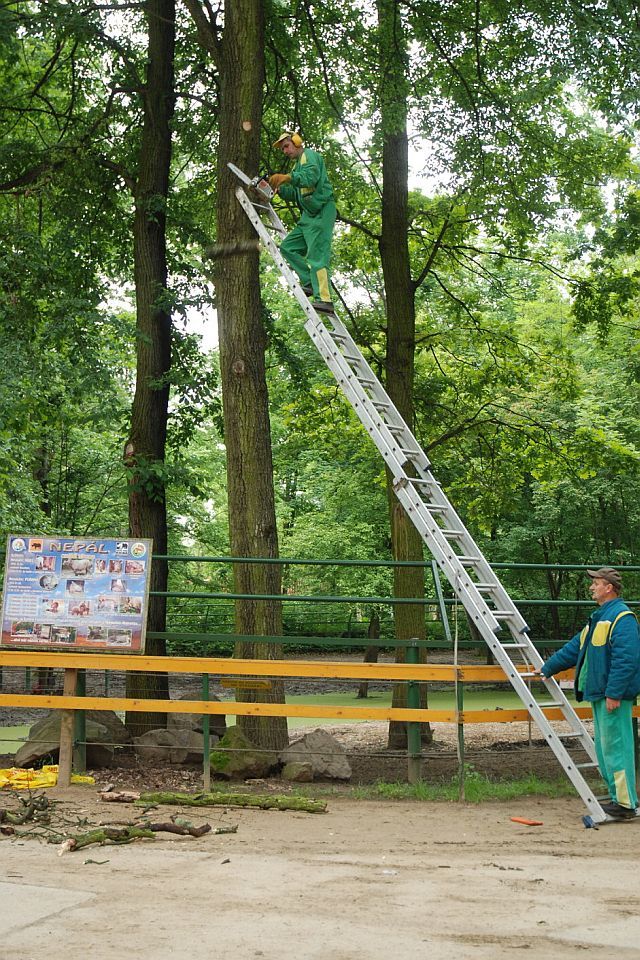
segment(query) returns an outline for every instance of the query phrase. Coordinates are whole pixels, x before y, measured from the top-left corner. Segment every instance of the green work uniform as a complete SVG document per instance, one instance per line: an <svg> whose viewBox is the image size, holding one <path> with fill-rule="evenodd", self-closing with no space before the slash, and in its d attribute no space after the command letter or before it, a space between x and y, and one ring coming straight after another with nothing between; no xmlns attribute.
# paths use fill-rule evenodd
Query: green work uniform
<svg viewBox="0 0 640 960"><path fill-rule="evenodd" d="M633 809L637 806L638 801L636 789L635 754L632 719L633 701L623 699L615 710L609 711L606 706L606 697L592 700L592 708L594 724L594 742L599 768L610 795L620 805ZM584 692L588 676L589 650L587 646L576 685L579 692Z"/></svg>
<svg viewBox="0 0 640 960"><path fill-rule="evenodd" d="M576 671L575 693L578 701L587 700L591 702L594 721L594 743L600 771L613 801L623 807L635 809L638 802L636 787L635 758L632 718L633 703L640 690L640 639L637 621L623 601L618 598L601 605L591 616L587 625L549 659L541 668L543 675L550 676L575 665ZM619 706L609 712L606 705L607 698L620 701Z"/></svg>
<svg viewBox="0 0 640 960"><path fill-rule="evenodd" d="M319 153L305 147L297 161L291 174L291 182L282 184L279 189L279 195L284 199L296 203L302 213L298 222L281 243L280 250L284 258L297 274L303 286L311 286L315 300L331 301L330 267L332 235L336 218L336 208L332 187L329 181L323 159Z"/></svg>
<svg viewBox="0 0 640 960"><path fill-rule="evenodd" d="M610 797L623 807L634 809L639 805L636 789L635 754L632 720L633 701L623 699L617 708L611 711L607 710L606 699L592 701L595 749L601 774L607 785Z"/></svg>

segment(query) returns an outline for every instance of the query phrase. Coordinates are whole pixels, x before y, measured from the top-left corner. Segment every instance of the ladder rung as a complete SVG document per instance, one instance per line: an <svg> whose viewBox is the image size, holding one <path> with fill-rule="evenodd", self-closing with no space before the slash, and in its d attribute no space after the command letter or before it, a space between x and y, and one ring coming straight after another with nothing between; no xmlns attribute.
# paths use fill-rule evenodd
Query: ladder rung
<svg viewBox="0 0 640 960"><path fill-rule="evenodd" d="M448 507L442 505L434 504L426 504L428 511L433 514L438 513L447 513Z"/></svg>
<svg viewBox="0 0 640 960"><path fill-rule="evenodd" d="M378 401L377 400L373 402L374 406L377 410L386 410L391 409L392 405L390 402Z"/></svg>
<svg viewBox="0 0 640 960"><path fill-rule="evenodd" d="M510 617L514 616L516 611L512 610L491 610L492 613L496 619L507 619Z"/></svg>
<svg viewBox="0 0 640 960"><path fill-rule="evenodd" d="M576 764L577 769L597 768L598 764L592 761L584 762L585 763ZM607 800L611 799L607 796L598 797L595 799L602 800Z"/></svg>
<svg viewBox="0 0 640 960"><path fill-rule="evenodd" d="M525 649L529 647L529 644L521 643L506 643L501 645L503 649Z"/></svg>
<svg viewBox="0 0 640 960"><path fill-rule="evenodd" d="M420 448L414 449L409 449L401 448L400 452L407 457L416 456L421 456L423 452Z"/></svg>
<svg viewBox="0 0 640 960"><path fill-rule="evenodd" d="M472 566L480 561L481 558L477 556L465 555L460 555L455 558L464 566Z"/></svg>
<svg viewBox="0 0 640 960"><path fill-rule="evenodd" d="M546 702L537 702L538 707L542 708L563 707L564 703L561 701L550 701Z"/></svg>
<svg viewBox="0 0 640 960"><path fill-rule="evenodd" d="M561 739L570 739L581 738L584 734L580 732L571 732L567 733L562 733L557 735Z"/></svg>
<svg viewBox="0 0 640 960"><path fill-rule="evenodd" d="M452 538L464 536L467 531L453 528L441 528L441 532L445 537Z"/></svg>
<svg viewBox="0 0 640 960"><path fill-rule="evenodd" d="M474 584L474 585L479 592L483 592L495 589L498 587L497 583L483 582L478 582Z"/></svg>

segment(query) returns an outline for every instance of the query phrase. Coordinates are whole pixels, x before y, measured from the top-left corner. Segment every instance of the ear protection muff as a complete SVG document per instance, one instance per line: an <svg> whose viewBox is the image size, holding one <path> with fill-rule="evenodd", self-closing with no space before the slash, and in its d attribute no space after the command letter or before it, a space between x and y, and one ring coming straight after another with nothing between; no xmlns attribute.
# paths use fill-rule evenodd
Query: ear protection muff
<svg viewBox="0 0 640 960"><path fill-rule="evenodd" d="M284 131L273 144L273 148L279 148L284 140L291 139L292 143L297 147L301 147L303 144L303 139L298 132Z"/></svg>

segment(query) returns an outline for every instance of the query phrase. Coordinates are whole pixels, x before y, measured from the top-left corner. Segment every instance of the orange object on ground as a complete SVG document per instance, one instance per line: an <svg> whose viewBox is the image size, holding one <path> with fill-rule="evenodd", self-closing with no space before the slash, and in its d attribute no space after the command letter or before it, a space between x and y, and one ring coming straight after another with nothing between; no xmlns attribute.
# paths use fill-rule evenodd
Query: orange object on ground
<svg viewBox="0 0 640 960"><path fill-rule="evenodd" d="M543 825L543 821L535 820L519 817L510 817L511 821L522 824L530 826L534 826Z"/></svg>

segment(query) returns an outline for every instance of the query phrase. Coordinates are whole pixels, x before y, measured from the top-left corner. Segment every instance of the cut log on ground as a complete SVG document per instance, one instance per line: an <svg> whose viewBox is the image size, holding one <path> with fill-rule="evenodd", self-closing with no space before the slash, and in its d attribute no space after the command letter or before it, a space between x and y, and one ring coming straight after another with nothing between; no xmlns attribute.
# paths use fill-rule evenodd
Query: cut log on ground
<svg viewBox="0 0 640 960"><path fill-rule="evenodd" d="M148 806L152 804L201 806L229 806L284 810L304 811L311 813L321 813L326 812L327 806L323 801L301 797L275 796L229 793L208 793L188 794L165 792L156 792L152 793L141 793L136 803Z"/></svg>

